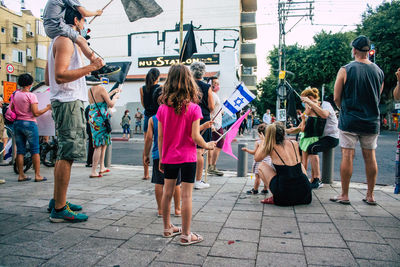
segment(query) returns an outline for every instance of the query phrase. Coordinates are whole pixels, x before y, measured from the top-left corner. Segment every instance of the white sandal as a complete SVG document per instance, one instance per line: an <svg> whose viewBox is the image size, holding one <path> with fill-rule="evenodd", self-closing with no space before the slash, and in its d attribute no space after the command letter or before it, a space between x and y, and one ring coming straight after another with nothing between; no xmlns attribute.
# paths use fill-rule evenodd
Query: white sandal
<svg viewBox="0 0 400 267"><path fill-rule="evenodd" d="M182 233L182 229L181 227L177 227L172 224L171 225L169 229L164 229L163 236L165 238L171 238L178 235ZM175 226L178 230L179 231L174 232L174 230Z"/></svg>
<svg viewBox="0 0 400 267"><path fill-rule="evenodd" d="M182 234L180 238L180 245L187 246L193 244L199 243L203 241L204 240L202 236L196 233L192 233L192 232L188 235L184 235ZM192 240L192 236L194 235L198 238L196 240ZM185 242L181 241L184 240L185 240Z"/></svg>

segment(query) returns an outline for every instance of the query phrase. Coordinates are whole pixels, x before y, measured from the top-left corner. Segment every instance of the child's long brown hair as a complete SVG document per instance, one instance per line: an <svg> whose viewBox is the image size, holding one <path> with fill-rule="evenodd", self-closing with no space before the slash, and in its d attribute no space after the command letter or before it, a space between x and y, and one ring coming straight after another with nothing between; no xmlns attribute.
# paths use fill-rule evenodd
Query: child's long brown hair
<svg viewBox="0 0 400 267"><path fill-rule="evenodd" d="M188 68L182 64L172 65L169 71L167 79L163 87L161 98L161 102L169 106L174 108L176 114L180 115L184 107L185 109L189 103L192 102L198 104L200 99L201 94Z"/></svg>

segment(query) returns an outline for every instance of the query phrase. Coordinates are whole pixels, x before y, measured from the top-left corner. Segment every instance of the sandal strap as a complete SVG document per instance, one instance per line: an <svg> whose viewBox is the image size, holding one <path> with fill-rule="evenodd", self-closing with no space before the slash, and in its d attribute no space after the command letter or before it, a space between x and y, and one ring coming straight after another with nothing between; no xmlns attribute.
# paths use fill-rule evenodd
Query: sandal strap
<svg viewBox="0 0 400 267"><path fill-rule="evenodd" d="M171 224L170 228L166 229L164 229L164 234L166 233L170 235L174 234L175 233L180 233L182 232L182 228L181 227L177 227L172 224ZM179 230L175 232L174 232L174 228L176 228Z"/></svg>
<svg viewBox="0 0 400 267"><path fill-rule="evenodd" d="M181 237L181 239L183 239L189 242L193 241L192 240L192 235L196 236L198 240L200 237L200 235L196 233L192 232L190 233L188 234L190 235L186 235L182 234Z"/></svg>

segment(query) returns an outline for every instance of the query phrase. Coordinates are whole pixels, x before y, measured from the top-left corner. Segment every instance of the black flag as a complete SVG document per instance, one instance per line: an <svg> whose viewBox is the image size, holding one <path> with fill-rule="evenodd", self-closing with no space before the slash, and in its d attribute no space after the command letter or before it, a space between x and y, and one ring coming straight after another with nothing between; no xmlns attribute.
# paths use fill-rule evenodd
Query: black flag
<svg viewBox="0 0 400 267"><path fill-rule="evenodd" d="M187 33L184 40L181 51L180 52L180 60L181 62L185 62L186 60L191 58L193 54L197 53L197 49L196 44L193 27L193 25L191 24Z"/></svg>
<svg viewBox="0 0 400 267"><path fill-rule="evenodd" d="M130 22L132 22L142 18L147 18L154 17L158 15L163 12L163 9L153 0L121 0L122 3L124 7L126 13Z"/></svg>

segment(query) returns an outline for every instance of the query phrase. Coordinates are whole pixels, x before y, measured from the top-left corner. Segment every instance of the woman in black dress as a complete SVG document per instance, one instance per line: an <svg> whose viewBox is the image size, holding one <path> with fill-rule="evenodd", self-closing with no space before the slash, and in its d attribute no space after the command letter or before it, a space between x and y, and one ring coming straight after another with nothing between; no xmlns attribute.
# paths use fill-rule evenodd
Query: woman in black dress
<svg viewBox="0 0 400 267"><path fill-rule="evenodd" d="M288 206L302 204L307 204L311 203L312 199L311 187L304 168L301 162L301 158L299 154L299 147L297 142L285 139L285 127L279 122L268 125L266 129L264 143L257 151L255 155L255 162L261 161L270 154L273 167L264 162L261 162L259 168L259 174L265 185L268 186L273 196L260 201L265 204L274 204L282 206Z"/></svg>

